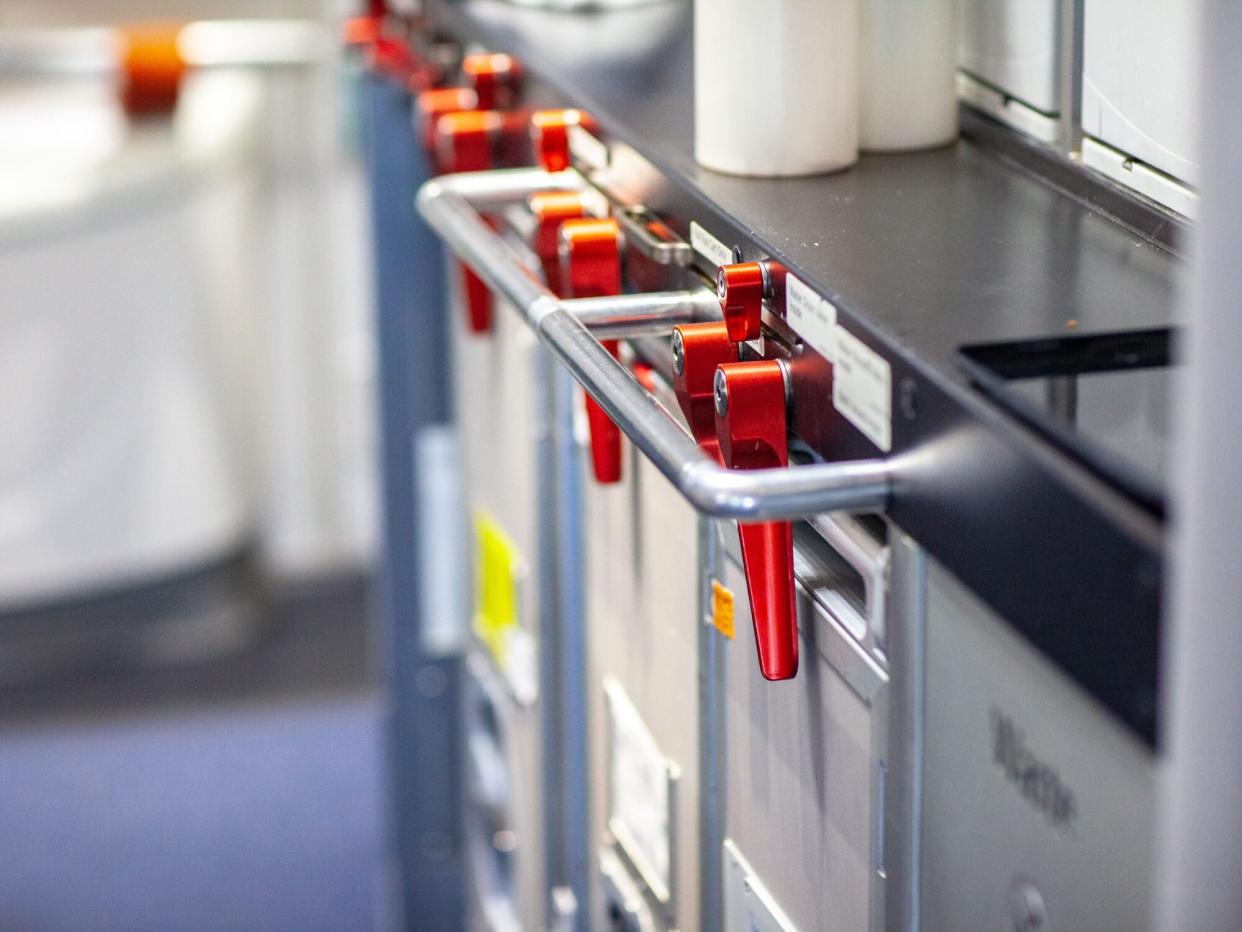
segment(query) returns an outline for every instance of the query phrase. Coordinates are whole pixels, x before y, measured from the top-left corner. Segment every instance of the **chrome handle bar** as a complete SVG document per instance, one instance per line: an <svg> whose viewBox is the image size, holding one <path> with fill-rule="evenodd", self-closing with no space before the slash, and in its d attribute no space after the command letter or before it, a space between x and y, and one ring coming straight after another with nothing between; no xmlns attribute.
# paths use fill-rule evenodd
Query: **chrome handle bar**
<svg viewBox="0 0 1242 932"><path fill-rule="evenodd" d="M750 522L800 518L822 513L884 510L892 486L890 466L880 459L741 471L728 470L701 452L694 440L599 342L575 309L601 333L611 324L610 309L620 317L675 316L668 305L680 303L679 296L666 293L562 301L550 293L480 214L520 201L539 191L581 189L587 182L574 170L551 173L538 169L514 169L441 176L424 184L417 195L417 209L455 255L471 267L493 291L518 310L542 342L640 450L697 510L704 514ZM688 305L694 305L693 293L681 296ZM693 318L693 306L680 310Z"/></svg>

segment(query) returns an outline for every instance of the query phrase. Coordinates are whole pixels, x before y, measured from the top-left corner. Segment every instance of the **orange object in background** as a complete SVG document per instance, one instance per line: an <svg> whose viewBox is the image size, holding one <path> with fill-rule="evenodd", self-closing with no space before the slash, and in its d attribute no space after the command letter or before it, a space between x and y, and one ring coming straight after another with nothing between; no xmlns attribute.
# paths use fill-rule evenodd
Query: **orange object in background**
<svg viewBox="0 0 1242 932"><path fill-rule="evenodd" d="M123 30L123 47L120 71L120 96L123 107L130 116L144 116L171 112L176 104L181 81L188 66L178 50L177 41L184 24L180 23L133 25Z"/></svg>
<svg viewBox="0 0 1242 932"><path fill-rule="evenodd" d="M351 47L362 47L370 45L381 37L383 22L382 17L365 15L348 18L342 27L342 37L345 44Z"/></svg>

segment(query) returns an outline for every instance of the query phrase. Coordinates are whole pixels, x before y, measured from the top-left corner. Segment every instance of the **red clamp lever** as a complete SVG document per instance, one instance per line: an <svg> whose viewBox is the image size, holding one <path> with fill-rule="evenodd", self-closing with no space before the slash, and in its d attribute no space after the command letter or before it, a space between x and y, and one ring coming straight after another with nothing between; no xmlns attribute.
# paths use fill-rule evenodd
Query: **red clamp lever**
<svg viewBox="0 0 1242 932"><path fill-rule="evenodd" d="M376 13L372 11L364 15L360 15L348 18L342 28L342 41L348 48L362 48L370 45L378 39L383 32L384 12Z"/></svg>
<svg viewBox="0 0 1242 932"><path fill-rule="evenodd" d="M714 382L717 366L738 361L737 345L731 339L724 322L703 323L679 325L674 328L672 340L674 379L674 390L681 409L691 429L691 433L702 448L719 461L720 452L717 438L714 393Z"/></svg>
<svg viewBox="0 0 1242 932"><path fill-rule="evenodd" d="M445 173L450 169L438 159L437 133L438 122L441 117L455 112L477 110L477 96L472 88L445 87L422 91L416 98L418 121L421 127L424 147L431 157L434 169L438 173Z"/></svg>
<svg viewBox="0 0 1242 932"><path fill-rule="evenodd" d="M769 288L768 279L764 265L758 261L720 266L717 276L717 291L730 337L735 343L759 338L761 330L762 301Z"/></svg>
<svg viewBox="0 0 1242 932"><path fill-rule="evenodd" d="M531 127L532 145L538 162L546 171L553 172L565 170L571 166L571 157L569 135L571 126L580 126L593 131L594 121L586 112L574 109L536 111L532 116Z"/></svg>
<svg viewBox="0 0 1242 932"><path fill-rule="evenodd" d="M493 165L492 155L496 138L502 130L502 118L498 112L487 110L467 110L447 113L437 118L435 126L435 161L449 172L464 172L486 170ZM490 291L482 280L464 264L460 264L469 330L477 334L490 332L492 325L492 303Z"/></svg>
<svg viewBox="0 0 1242 932"><path fill-rule="evenodd" d="M565 288L561 276L560 249L560 233L562 224L566 221L591 217L595 214L585 192L573 191L548 191L537 193L531 196L528 203L536 222L533 247L539 259L548 288L554 294L561 297L565 296Z"/></svg>
<svg viewBox="0 0 1242 932"><path fill-rule="evenodd" d="M465 172L485 170L492 167L494 147L503 125L501 114L490 110L465 110L445 113L437 118L435 124L435 142L437 162L445 166L447 172Z"/></svg>
<svg viewBox="0 0 1242 932"><path fill-rule="evenodd" d="M484 110L508 109L515 104L520 88L522 73L519 63L509 55L501 53L474 53L464 57L461 66L462 73L477 94L477 107Z"/></svg>
<svg viewBox="0 0 1242 932"><path fill-rule="evenodd" d="M561 280L568 297L592 297L618 294L621 290L621 234L616 219L571 219L562 223L560 236ZM621 431L592 397L587 394L586 401L594 475L599 484L617 483L621 477ZM615 357L619 356L618 340L603 340L602 345Z"/></svg>
<svg viewBox="0 0 1242 932"><path fill-rule="evenodd" d="M788 466L786 410L787 380L784 363L772 360L724 364L715 373L714 388L717 434L723 463L733 469L752 469ZM768 680L792 679L796 674L798 665L797 613L794 592L792 526L788 521L738 525L761 674Z"/></svg>

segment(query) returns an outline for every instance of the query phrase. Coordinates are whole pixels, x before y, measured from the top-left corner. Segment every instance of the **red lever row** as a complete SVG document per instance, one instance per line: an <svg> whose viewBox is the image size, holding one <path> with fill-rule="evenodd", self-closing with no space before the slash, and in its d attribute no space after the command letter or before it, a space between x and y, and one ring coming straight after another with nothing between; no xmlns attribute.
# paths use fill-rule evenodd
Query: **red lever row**
<svg viewBox="0 0 1242 932"><path fill-rule="evenodd" d="M519 95L522 73L520 66L510 55L477 52L464 58L460 69L469 86L426 90L418 96L417 107L425 146L435 170L440 173L482 171L495 167L498 153L503 151L507 139L525 130L526 117L511 110ZM472 333L489 333L492 325L492 299L486 284L464 264L460 264L468 327Z"/></svg>
<svg viewBox="0 0 1242 932"><path fill-rule="evenodd" d="M771 290L771 268L758 262L721 266L717 284L725 321L677 326L673 336L675 392L692 433L703 449L724 465L737 470L788 466L787 423L786 419L788 379L784 362L772 360L738 362L738 343L759 337L763 299ZM770 681L795 677L798 665L797 617L793 583L792 525L788 522L739 523L739 533L761 673Z"/></svg>
<svg viewBox="0 0 1242 932"><path fill-rule="evenodd" d="M738 362L738 343L760 336L762 303L772 290L773 268L756 262L721 266L717 282L724 322L677 326L673 338L676 395L694 436L707 453L729 468L752 469L788 466L786 410L787 372L778 360ZM471 86L425 90L417 97L424 142L437 172L485 171L496 164L496 154L527 125L525 115L510 110L517 100L522 70L509 55L481 54L466 57L461 69ZM536 220L534 247L550 290L562 298L616 295L621 291L621 232L615 220L592 218L592 206L581 192L546 192L534 195L529 203ZM797 623L793 584L792 525L787 521L738 525L761 672L769 680L792 679L798 667ZM572 126L594 127L588 115L576 110L536 112L529 121L532 146L541 165L548 171L562 171L571 164L569 140ZM586 396L594 476L601 483L619 482L621 471L621 432L596 401ZM484 282L462 265L469 329L480 334L491 330L491 297ZM403 50L384 44L375 20L355 32L371 40L390 71L408 62ZM619 342L610 339L603 344L616 357Z"/></svg>

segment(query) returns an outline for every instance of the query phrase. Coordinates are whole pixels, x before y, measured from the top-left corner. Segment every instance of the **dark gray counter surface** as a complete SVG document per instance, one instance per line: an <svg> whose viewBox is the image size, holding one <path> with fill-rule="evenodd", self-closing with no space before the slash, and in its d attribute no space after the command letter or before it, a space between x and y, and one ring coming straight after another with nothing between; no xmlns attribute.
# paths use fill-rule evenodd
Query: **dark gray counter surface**
<svg viewBox="0 0 1242 932"><path fill-rule="evenodd" d="M897 344L927 363L948 368L958 344L1060 334L1072 319L1078 332L1151 326L1170 322L1177 259L1038 179L965 142L925 154L865 155L854 169L831 176L774 180L730 177L701 168L694 162L690 4L673 1L602 14L567 14L522 8L490 0L471 0L453 14L491 47L508 51L595 116L611 136L629 143L675 182L711 201L760 245Z"/></svg>

